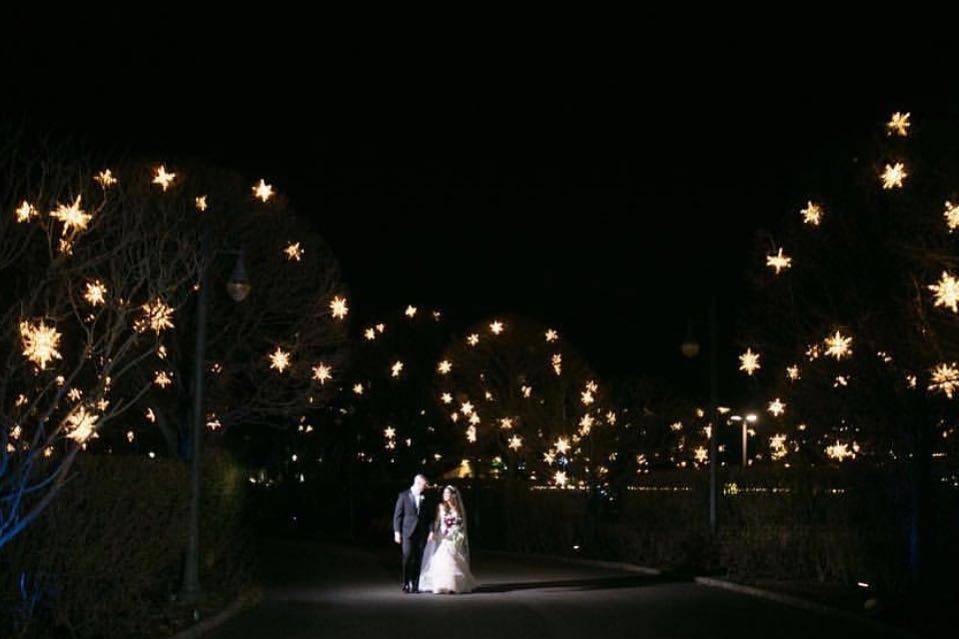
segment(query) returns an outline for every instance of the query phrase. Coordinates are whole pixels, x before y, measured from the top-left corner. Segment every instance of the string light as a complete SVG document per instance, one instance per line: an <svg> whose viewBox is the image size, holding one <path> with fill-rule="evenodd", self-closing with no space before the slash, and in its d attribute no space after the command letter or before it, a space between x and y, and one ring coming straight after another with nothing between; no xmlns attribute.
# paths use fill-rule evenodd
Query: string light
<svg viewBox="0 0 959 639"><path fill-rule="evenodd" d="M92 306L96 306L105 304L106 287L98 280L93 280L95 281L85 283L85 291L83 295L84 299Z"/></svg>
<svg viewBox="0 0 959 639"><path fill-rule="evenodd" d="M295 243L289 243L284 250L285 255L289 261L301 261L304 252L299 241Z"/></svg>
<svg viewBox="0 0 959 639"><path fill-rule="evenodd" d="M54 359L61 359L61 355L58 349L60 343L61 335L54 326L47 326L42 320L35 323L23 321L19 326L23 349L23 355L42 370Z"/></svg>
<svg viewBox="0 0 959 639"><path fill-rule="evenodd" d="M809 201L806 208L800 210L804 223L812 226L819 226L823 215L823 210L820 204Z"/></svg>
<svg viewBox="0 0 959 639"><path fill-rule="evenodd" d="M98 173L93 179L104 189L106 189L117 184L118 180L113 175L111 169L105 169Z"/></svg>
<svg viewBox="0 0 959 639"><path fill-rule="evenodd" d="M39 212L34 205L29 202L24 200L19 207L15 210L16 220L19 223L24 223L30 221L32 218L39 217Z"/></svg>
<svg viewBox="0 0 959 639"><path fill-rule="evenodd" d="M738 370L745 372L748 376L752 376L755 372L761 368L759 361L760 355L751 351L751 348L747 348L745 352L739 356L740 365Z"/></svg>
<svg viewBox="0 0 959 639"><path fill-rule="evenodd" d="M92 215L85 212L81 207L81 197L79 194L71 205L58 204L55 210L50 213L51 217L58 220L63 223L62 235L66 235L73 231L81 231L86 230L91 219Z"/></svg>

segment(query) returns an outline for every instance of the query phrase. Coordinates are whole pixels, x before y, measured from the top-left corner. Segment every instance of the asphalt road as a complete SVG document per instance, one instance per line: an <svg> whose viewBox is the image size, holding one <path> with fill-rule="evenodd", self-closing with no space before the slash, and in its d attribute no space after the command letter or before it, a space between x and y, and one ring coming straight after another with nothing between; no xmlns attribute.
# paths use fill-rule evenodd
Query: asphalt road
<svg viewBox="0 0 959 639"><path fill-rule="evenodd" d="M624 638L713 637L779 639L812 639L895 636L855 621L836 619L685 581L545 560L474 556L474 571L481 587L478 592L466 595L404 595L398 582L399 555L301 543L276 546L268 559L267 590L262 603L238 615L207 636L214 639L311 639L329 637L444 639L496 638L513 639L608 637Z"/></svg>

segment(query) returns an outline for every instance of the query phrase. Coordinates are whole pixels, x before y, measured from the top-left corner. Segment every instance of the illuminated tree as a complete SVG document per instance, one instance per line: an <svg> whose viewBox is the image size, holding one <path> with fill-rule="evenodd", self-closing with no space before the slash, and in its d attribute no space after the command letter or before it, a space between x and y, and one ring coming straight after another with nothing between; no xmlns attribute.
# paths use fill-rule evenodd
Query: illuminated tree
<svg viewBox="0 0 959 639"><path fill-rule="evenodd" d="M136 371L156 366L163 341L179 320L178 315L194 284L201 263L190 242L193 210L181 200L148 188L144 174L131 172L129 181L85 166L63 166L46 153L31 155L32 147L15 134L0 149L0 173L6 177L0 196L0 339L3 360L0 378L0 547L28 526L59 493L78 454L94 441L105 428L126 414L150 388L153 380L132 384Z"/></svg>

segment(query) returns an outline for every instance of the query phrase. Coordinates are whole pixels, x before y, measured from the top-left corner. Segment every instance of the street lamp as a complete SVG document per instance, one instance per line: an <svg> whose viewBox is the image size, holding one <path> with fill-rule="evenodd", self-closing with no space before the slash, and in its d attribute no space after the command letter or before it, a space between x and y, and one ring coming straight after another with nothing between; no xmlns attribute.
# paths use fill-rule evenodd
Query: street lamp
<svg viewBox="0 0 959 639"><path fill-rule="evenodd" d="M201 463L200 456L201 437L204 417L203 413L204 373L206 338L206 322L208 307L208 267L216 257L211 255L209 236L205 235L201 239L201 251L204 265L200 273L196 312L196 325L193 380L193 401L190 436L191 465L190 480L190 497L188 519L188 534L181 597L186 602L195 602L200 596L199 569L199 515ZM244 301L252 288L246 273L242 251L238 251L233 272L226 286L228 295L236 302Z"/></svg>
<svg viewBox="0 0 959 639"><path fill-rule="evenodd" d="M717 529L717 511L718 491L717 476L718 454L718 445L717 441L719 430L717 422L718 405L717 336L717 300L714 292L710 298L708 313L708 337L710 412L713 427L710 432L709 445L709 524L710 532L715 534ZM691 326L687 333L687 337L680 346L681 354L690 359L694 358L700 353L700 344L692 335Z"/></svg>

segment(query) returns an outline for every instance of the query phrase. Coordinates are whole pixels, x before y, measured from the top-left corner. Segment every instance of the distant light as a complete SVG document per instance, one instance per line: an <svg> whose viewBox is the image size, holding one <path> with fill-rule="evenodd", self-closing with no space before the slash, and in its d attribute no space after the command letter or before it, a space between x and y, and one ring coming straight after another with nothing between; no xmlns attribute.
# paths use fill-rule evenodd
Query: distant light
<svg viewBox="0 0 959 639"><path fill-rule="evenodd" d="M870 588L870 586L868 583L864 582L857 582L857 585L862 588Z"/></svg>
<svg viewBox="0 0 959 639"><path fill-rule="evenodd" d="M751 423L755 423L758 419L757 415L753 413L751 413L746 415L746 421Z"/></svg>

